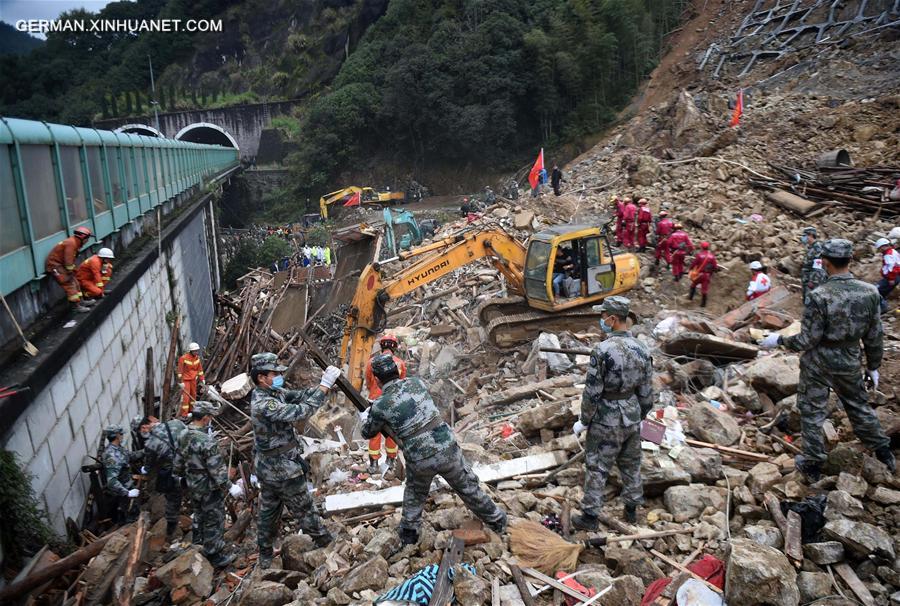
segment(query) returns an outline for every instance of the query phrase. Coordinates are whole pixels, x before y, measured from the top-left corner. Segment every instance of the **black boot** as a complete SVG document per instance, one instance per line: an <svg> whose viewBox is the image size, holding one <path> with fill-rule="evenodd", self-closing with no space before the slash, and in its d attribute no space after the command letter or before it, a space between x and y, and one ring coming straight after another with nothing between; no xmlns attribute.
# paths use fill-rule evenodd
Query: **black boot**
<svg viewBox="0 0 900 606"><path fill-rule="evenodd" d="M599 521L597 517L583 513L581 514L577 514L571 517L571 524L573 528L581 530L597 530L599 526Z"/></svg>
<svg viewBox="0 0 900 606"><path fill-rule="evenodd" d="M399 531L399 535L402 545L417 544L419 537L418 531L413 529L401 528Z"/></svg>
<svg viewBox="0 0 900 606"><path fill-rule="evenodd" d="M219 569L224 568L228 566L234 561L236 557L235 553L232 552L227 554L220 554L219 557L210 560L209 563L215 568Z"/></svg>
<svg viewBox="0 0 900 606"><path fill-rule="evenodd" d="M885 446L876 450L875 453L876 458L886 466L892 474L896 472L896 460L890 446Z"/></svg>
<svg viewBox="0 0 900 606"><path fill-rule="evenodd" d="M706 307L707 303L707 294L702 294L701 297L701 307Z"/></svg>
<svg viewBox="0 0 900 606"><path fill-rule="evenodd" d="M624 510L624 518L626 522L631 523L636 523L637 519L637 505L633 505L626 504Z"/></svg>
<svg viewBox="0 0 900 606"><path fill-rule="evenodd" d="M689 292L689 297L688 295L689 300L693 300L696 293L696 287L692 286L691 285Z"/></svg>
<svg viewBox="0 0 900 606"><path fill-rule="evenodd" d="M320 548L328 546L332 543L334 539L333 535L326 531L325 534L314 537L314 542L316 547Z"/></svg>
<svg viewBox="0 0 900 606"><path fill-rule="evenodd" d="M674 276L674 281L678 282L679 281L680 281L682 274L679 273Z"/></svg>
<svg viewBox="0 0 900 606"><path fill-rule="evenodd" d="M170 541L174 539L174 536L178 528L177 521L167 521L166 530L166 539Z"/></svg>
<svg viewBox="0 0 900 606"><path fill-rule="evenodd" d="M796 455L794 459L796 469L801 472L807 482L811 484L819 481L821 477L821 464L813 461L809 461L802 455Z"/></svg>

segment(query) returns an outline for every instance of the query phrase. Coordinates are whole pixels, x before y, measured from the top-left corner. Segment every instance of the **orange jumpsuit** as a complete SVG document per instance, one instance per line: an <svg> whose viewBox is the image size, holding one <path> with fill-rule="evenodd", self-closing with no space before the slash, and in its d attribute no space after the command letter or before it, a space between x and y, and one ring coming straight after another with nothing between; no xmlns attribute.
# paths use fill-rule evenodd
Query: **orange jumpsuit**
<svg viewBox="0 0 900 606"><path fill-rule="evenodd" d="M193 403L197 397L197 383L205 378L200 357L188 352L178 358L177 374L179 381L184 383L182 398L181 416L184 416L191 412Z"/></svg>
<svg viewBox="0 0 900 606"><path fill-rule="evenodd" d="M56 245L49 254L45 263L45 270L47 274L51 275L64 290L68 300L73 303L79 303L82 297L82 293L75 275L75 260L83 241L75 236L70 236Z"/></svg>
<svg viewBox="0 0 900 606"><path fill-rule="evenodd" d="M98 298L103 296L105 283L102 271L103 265L103 261L98 255L93 255L81 263L76 272L76 277L82 292L86 298Z"/></svg>
<svg viewBox="0 0 900 606"><path fill-rule="evenodd" d="M101 272L101 278L104 283L105 284L110 281L113 271L113 267L111 262L106 261L102 263Z"/></svg>
<svg viewBox="0 0 900 606"><path fill-rule="evenodd" d="M371 365L374 358L383 352L378 352L371 357L367 362L365 370L365 378L370 400L374 400L382 395L382 390L377 380L372 371ZM380 433L369 440L369 444L368 449L370 458L380 458L381 450L382 435ZM394 440L387 436L385 447L388 459L395 459L398 454L398 447ZM406 366L404 361L395 355L394 360L400 372L400 379L406 378Z"/></svg>

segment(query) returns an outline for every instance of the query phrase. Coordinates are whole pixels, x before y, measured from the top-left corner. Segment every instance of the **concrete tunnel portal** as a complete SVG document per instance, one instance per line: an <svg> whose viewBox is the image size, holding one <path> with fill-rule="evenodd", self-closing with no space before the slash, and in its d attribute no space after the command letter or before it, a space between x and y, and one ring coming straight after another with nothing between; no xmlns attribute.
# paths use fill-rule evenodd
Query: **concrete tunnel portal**
<svg viewBox="0 0 900 606"><path fill-rule="evenodd" d="M187 126L183 128L175 135L175 139L185 141L197 143L217 145L239 149L237 142L232 135L222 128L214 124L205 122L199 122Z"/></svg>

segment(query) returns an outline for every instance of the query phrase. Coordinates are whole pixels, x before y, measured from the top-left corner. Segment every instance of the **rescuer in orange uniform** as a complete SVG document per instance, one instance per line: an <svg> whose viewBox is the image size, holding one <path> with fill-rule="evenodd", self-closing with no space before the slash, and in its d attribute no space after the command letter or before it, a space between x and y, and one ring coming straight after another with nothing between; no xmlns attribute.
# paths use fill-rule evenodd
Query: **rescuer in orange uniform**
<svg viewBox="0 0 900 606"><path fill-rule="evenodd" d="M109 275L111 275L111 264L108 260L115 259L112 250L108 248L101 248L96 255L93 255L81 263L76 272L76 277L80 286L84 298L91 298L96 299L104 296L104 292L105 286L109 278L104 272L105 268L109 267Z"/></svg>
<svg viewBox="0 0 900 606"><path fill-rule="evenodd" d="M63 288L69 302L73 304L75 310L79 312L89 312L88 306L83 303L81 290L75 274L76 270L76 257L80 249L93 234L88 227L77 227L71 236L60 242L51 250L45 262L45 272L53 277L58 284Z"/></svg>
<svg viewBox="0 0 900 606"><path fill-rule="evenodd" d="M193 404L197 398L197 388L199 383L204 381L204 373L201 360L199 356L200 346L195 342L189 343L188 352L179 357L177 368L177 374L180 385L179 386L182 390L182 399L181 416L185 416L191 412L193 408Z"/></svg>
<svg viewBox="0 0 900 606"><path fill-rule="evenodd" d="M406 378L406 363L395 354L399 344L397 338L391 334L384 334L379 343L381 351L372 355L366 364L365 373L365 379L368 392L368 398L373 401L382 395L382 389L372 370L372 362L375 357L384 354L392 355L399 371L401 380ZM376 473L381 453L382 434L379 433L369 440L369 447L368 445L370 463L369 468L370 473ZM398 454L398 447L392 438L387 437L385 446L389 468L393 467Z"/></svg>

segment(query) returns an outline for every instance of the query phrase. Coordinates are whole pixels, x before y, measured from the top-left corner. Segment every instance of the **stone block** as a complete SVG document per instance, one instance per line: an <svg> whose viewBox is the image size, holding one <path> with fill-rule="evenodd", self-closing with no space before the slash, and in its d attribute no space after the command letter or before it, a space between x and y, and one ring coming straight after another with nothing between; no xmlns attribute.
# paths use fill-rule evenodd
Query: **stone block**
<svg viewBox="0 0 900 606"><path fill-rule="evenodd" d="M778 466L771 463L761 462L749 470L748 485L753 495L757 500L761 500L766 491L772 486L781 480L782 477Z"/></svg>
<svg viewBox="0 0 900 606"><path fill-rule="evenodd" d="M60 463L66 451L72 442L73 434L70 423L68 412L64 412L64 414L58 419L48 435L48 441L50 445L51 454L56 465Z"/></svg>
<svg viewBox="0 0 900 606"><path fill-rule="evenodd" d="M89 451L93 453L99 443L101 428L101 421L104 417L96 407L86 417L81 428L83 432L85 442Z"/></svg>
<svg viewBox="0 0 900 606"><path fill-rule="evenodd" d="M847 492L851 496L859 498L864 496L868 489L868 484L864 478L845 472L840 472L836 485L837 489Z"/></svg>
<svg viewBox="0 0 900 606"><path fill-rule="evenodd" d="M75 355L70 358L69 363L76 390L82 386L85 380L90 373L91 369L89 358L87 354L83 349L80 349Z"/></svg>
<svg viewBox="0 0 900 606"><path fill-rule="evenodd" d="M81 427L75 430L73 439L69 443L68 448L64 456L65 464L68 469L70 483L75 482L82 474L80 468L84 459L88 452L88 450Z"/></svg>
<svg viewBox="0 0 900 606"><path fill-rule="evenodd" d="M797 606L801 600L796 583L796 572L784 554L774 548L758 544L751 539L735 538L730 543L728 549L725 595L727 602L744 606L760 606L772 604L783 606Z"/></svg>
<svg viewBox="0 0 900 606"><path fill-rule="evenodd" d="M71 488L71 484L66 464L62 460L58 462L55 471L47 485L43 491L43 496L45 500L47 511L51 520L56 516L61 509L64 501Z"/></svg>
<svg viewBox="0 0 900 606"><path fill-rule="evenodd" d="M102 346L102 340L100 336L99 331L95 331L88 339L88 340L76 353L76 355L86 353L87 355L92 369L96 369L99 365L104 353L104 350Z"/></svg>
<svg viewBox="0 0 900 606"><path fill-rule="evenodd" d="M56 415L59 416L65 411L75 394L75 385L70 368L65 365L56 375L51 382L49 386L49 391L51 395Z"/></svg>
<svg viewBox="0 0 900 606"><path fill-rule="evenodd" d="M802 603L807 604L828 596L833 593L831 589L832 582L829 574L822 572L809 572L803 571L798 574L797 583Z"/></svg>
<svg viewBox="0 0 900 606"><path fill-rule="evenodd" d="M687 411L687 417L690 432L701 440L724 446L729 446L737 442L741 434L740 426L730 415L719 410L708 403L704 402L695 404Z"/></svg>
<svg viewBox="0 0 900 606"><path fill-rule="evenodd" d="M349 594L366 589L380 589L388 573L388 565L386 560L382 556L377 556L352 569L344 578L341 584L343 590Z"/></svg>
<svg viewBox="0 0 900 606"><path fill-rule="evenodd" d="M78 428L82 426L90 410L89 401L86 388L81 386L78 390L71 401L68 408L68 413L71 420L71 424L73 431L77 433Z"/></svg>
<svg viewBox="0 0 900 606"><path fill-rule="evenodd" d="M29 461L34 455L34 449L26 421L25 416L20 416L5 437L6 441L3 446L4 449L13 452L17 454L21 463Z"/></svg>
<svg viewBox="0 0 900 606"><path fill-rule="evenodd" d="M848 493L842 490L833 490L828 493L826 507L824 513L825 518L829 520L838 520L844 518L860 518L865 512L862 502L852 496Z"/></svg>
<svg viewBox="0 0 900 606"><path fill-rule="evenodd" d="M867 523L848 519L840 519L827 522L824 528L824 535L829 538L840 541L846 549L861 557L867 557L872 554L893 560L895 556L892 537L882 529Z"/></svg>
<svg viewBox="0 0 900 606"><path fill-rule="evenodd" d="M845 556L843 544L837 541L825 541L816 543L808 543L803 545L803 555L814 563L821 566L842 562Z"/></svg>
<svg viewBox="0 0 900 606"><path fill-rule="evenodd" d="M700 516L707 507L712 507L717 510L724 511L727 497L727 489L709 486L702 484L692 484L687 486L674 486L666 490L664 494L664 503L669 512L672 513L676 522L683 522Z"/></svg>

